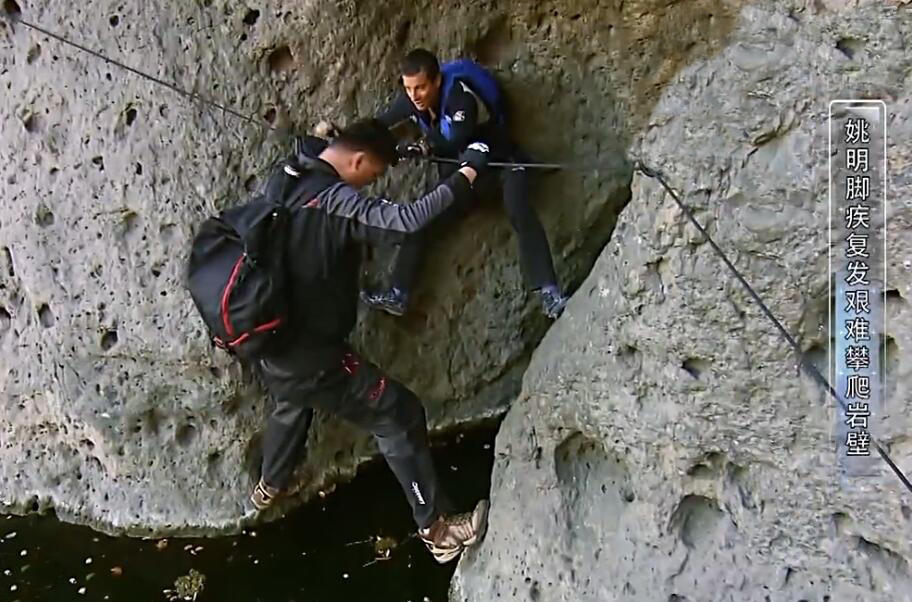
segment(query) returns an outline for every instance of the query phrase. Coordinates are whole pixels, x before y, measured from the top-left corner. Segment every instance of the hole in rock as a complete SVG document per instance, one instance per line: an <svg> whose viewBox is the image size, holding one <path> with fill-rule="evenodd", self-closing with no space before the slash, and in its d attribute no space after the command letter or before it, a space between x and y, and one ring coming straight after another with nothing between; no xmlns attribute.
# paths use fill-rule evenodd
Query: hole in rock
<svg viewBox="0 0 912 602"><path fill-rule="evenodd" d="M112 27L116 27L119 25L120 19L118 15L113 15L109 18L109 22Z"/></svg>
<svg viewBox="0 0 912 602"><path fill-rule="evenodd" d="M4 14L13 19L17 19L21 18L22 12L20 7L15 0L4 0L3 6Z"/></svg>
<svg viewBox="0 0 912 602"><path fill-rule="evenodd" d="M44 327L49 328L53 326L55 322L55 318L53 313L51 309L48 304L42 304L38 310L38 316L40 324Z"/></svg>
<svg viewBox="0 0 912 602"><path fill-rule="evenodd" d="M92 158L92 163L98 167L99 167L100 171L104 171L104 161L103 156L97 156Z"/></svg>
<svg viewBox="0 0 912 602"><path fill-rule="evenodd" d="M167 242L172 240L176 236L176 232L177 228L174 224L163 224L159 230L160 236L162 240Z"/></svg>
<svg viewBox="0 0 912 602"><path fill-rule="evenodd" d="M896 312L900 311L905 302L905 300L897 289L889 289L885 295L885 311L887 312L888 320L889 322L889 316L895 316Z"/></svg>
<svg viewBox="0 0 912 602"><path fill-rule="evenodd" d="M186 423L178 428L175 435L176 442L182 447L188 447L193 441L197 434L197 429L193 423Z"/></svg>
<svg viewBox="0 0 912 602"><path fill-rule="evenodd" d="M672 517L672 523L680 526L680 537L685 546L692 549L711 539L724 517L724 513L719 508L715 500L699 495L687 495L681 500Z"/></svg>
<svg viewBox="0 0 912 602"><path fill-rule="evenodd" d="M685 371L689 373L693 378L698 379L709 369L710 363L706 360L698 358L689 358L683 362L682 367Z"/></svg>
<svg viewBox="0 0 912 602"><path fill-rule="evenodd" d="M117 344L118 340L117 330L110 330L105 332L101 340L101 348L105 351L109 350Z"/></svg>
<svg viewBox="0 0 912 602"><path fill-rule="evenodd" d="M256 179L255 175L252 175L246 179L244 183L244 187L247 192L251 192L253 190L256 183Z"/></svg>
<svg viewBox="0 0 912 602"><path fill-rule="evenodd" d="M264 119L270 124L271 124L275 121L277 113L275 108L269 108L264 115Z"/></svg>
<svg viewBox="0 0 912 602"><path fill-rule="evenodd" d="M137 110L130 106L127 110L125 115L126 119L126 126L132 126L137 116Z"/></svg>
<svg viewBox="0 0 912 602"><path fill-rule="evenodd" d="M851 519L846 513L838 512L832 515L833 524L837 535L845 535L851 527Z"/></svg>
<svg viewBox="0 0 912 602"><path fill-rule="evenodd" d="M54 224L55 220L54 213L42 203L37 208L34 220L39 227L48 227Z"/></svg>
<svg viewBox="0 0 912 602"><path fill-rule="evenodd" d="M411 26L411 20L406 20L401 23L397 30L395 41L398 46L404 46L408 38Z"/></svg>
<svg viewBox="0 0 912 602"><path fill-rule="evenodd" d="M55 176L60 171L58 167L52 167L49 171L49 176Z"/></svg>
<svg viewBox="0 0 912 602"><path fill-rule="evenodd" d="M136 165L135 171L136 175L142 175L143 173L143 167L141 163L137 162Z"/></svg>
<svg viewBox="0 0 912 602"><path fill-rule="evenodd" d="M687 471L687 475L696 478L713 478L717 473L717 469L722 465L722 455L718 452L710 452L700 461L696 463Z"/></svg>
<svg viewBox="0 0 912 602"><path fill-rule="evenodd" d="M11 315L4 307L0 307L0 334L4 333L10 328L11 324Z"/></svg>
<svg viewBox="0 0 912 602"><path fill-rule="evenodd" d="M846 37L837 41L836 48L848 58L853 59L856 54L864 48L864 43L860 40L854 38Z"/></svg>
<svg viewBox="0 0 912 602"><path fill-rule="evenodd" d="M30 114L23 120L23 125L26 131L30 133L34 133L38 132L41 128L41 118L34 114Z"/></svg>
<svg viewBox="0 0 912 602"><path fill-rule="evenodd" d="M41 45L37 44L31 47L26 57L27 64L31 65L40 58L41 52ZM46 109L46 113L48 112Z"/></svg>
<svg viewBox="0 0 912 602"><path fill-rule="evenodd" d="M900 369L901 353L896 341L892 336L880 334L878 338L880 339L880 362L886 383L884 393L887 399L892 398L896 390L897 384L897 375Z"/></svg>
<svg viewBox="0 0 912 602"><path fill-rule="evenodd" d="M803 353L803 354L806 361L825 374L826 371L827 349L821 344L816 342Z"/></svg>
<svg viewBox="0 0 912 602"><path fill-rule="evenodd" d="M13 262L13 258L9 247L4 247L3 249L8 268L8 275L10 278L15 277L15 271Z"/></svg>
<svg viewBox="0 0 912 602"><path fill-rule="evenodd" d="M268 58L268 62L271 72L283 72L291 68L294 63L294 58L288 46L281 46L271 52Z"/></svg>
<svg viewBox="0 0 912 602"><path fill-rule="evenodd" d="M244 24L250 26L254 25L257 21L260 15L260 11L255 9L249 9L245 16L243 20Z"/></svg>
<svg viewBox="0 0 912 602"><path fill-rule="evenodd" d="M246 41L248 38L248 37L246 33L244 33L240 35L239 40L242 42Z"/></svg>
<svg viewBox="0 0 912 602"><path fill-rule="evenodd" d="M865 538L860 536L854 537L857 550L860 552L887 574L897 574L901 575L908 574L908 564L903 556L880 544L870 541Z"/></svg>

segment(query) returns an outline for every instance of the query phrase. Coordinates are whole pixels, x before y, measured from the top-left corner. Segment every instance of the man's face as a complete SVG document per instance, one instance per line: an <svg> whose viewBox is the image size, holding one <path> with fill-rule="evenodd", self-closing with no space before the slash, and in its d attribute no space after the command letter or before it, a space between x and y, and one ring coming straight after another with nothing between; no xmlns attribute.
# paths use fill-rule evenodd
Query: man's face
<svg viewBox="0 0 912 602"><path fill-rule="evenodd" d="M403 75L402 80L404 88L408 96L416 108L421 111L426 111L430 108L436 106L439 94L442 78L439 72L434 79L430 79L425 71L421 71L413 75Z"/></svg>
<svg viewBox="0 0 912 602"><path fill-rule="evenodd" d="M341 171L340 175L346 183L355 188L360 188L371 184L384 174L387 168L387 163L370 153L359 151L351 153L346 161L344 167Z"/></svg>

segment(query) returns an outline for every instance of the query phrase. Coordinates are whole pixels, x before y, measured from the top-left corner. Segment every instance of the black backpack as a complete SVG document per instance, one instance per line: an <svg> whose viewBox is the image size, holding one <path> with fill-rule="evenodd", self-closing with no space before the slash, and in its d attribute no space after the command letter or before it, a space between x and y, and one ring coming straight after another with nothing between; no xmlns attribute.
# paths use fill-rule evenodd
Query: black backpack
<svg viewBox="0 0 912 602"><path fill-rule="evenodd" d="M292 211L326 188L335 179L328 173L323 177L300 177L307 167L293 159L279 164L267 184L265 193L256 195L250 202L224 211L204 221L193 239L187 268L186 285L215 345L244 360L256 359L281 343L288 319L285 256L288 226Z"/></svg>

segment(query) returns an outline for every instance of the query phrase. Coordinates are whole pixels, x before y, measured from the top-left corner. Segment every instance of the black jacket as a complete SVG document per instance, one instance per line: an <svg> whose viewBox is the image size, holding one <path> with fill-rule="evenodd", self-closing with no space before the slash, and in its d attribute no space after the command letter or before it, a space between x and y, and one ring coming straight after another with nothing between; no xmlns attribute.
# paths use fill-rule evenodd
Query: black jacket
<svg viewBox="0 0 912 602"><path fill-rule="evenodd" d="M309 192L293 203L286 256L292 312L290 318L291 336L297 347L312 346L317 354L322 349L343 346L356 321L362 245L384 245L400 243L410 234L418 231L454 204L470 202L473 196L470 183L463 174L456 172L427 194L408 204L395 204L385 199L365 195L343 182L333 167L317 157L326 143L309 137L308 142L290 165L300 176L293 177L281 169L272 176L267 186L300 186Z"/></svg>

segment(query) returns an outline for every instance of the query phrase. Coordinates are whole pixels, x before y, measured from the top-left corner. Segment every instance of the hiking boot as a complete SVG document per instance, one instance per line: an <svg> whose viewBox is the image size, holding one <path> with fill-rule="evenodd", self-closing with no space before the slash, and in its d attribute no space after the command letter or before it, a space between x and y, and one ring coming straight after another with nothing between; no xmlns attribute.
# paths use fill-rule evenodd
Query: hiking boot
<svg viewBox="0 0 912 602"><path fill-rule="evenodd" d="M394 287L387 291L361 291L360 296L361 300L370 307L384 311L399 318L405 314L407 307L407 295L397 288Z"/></svg>
<svg viewBox="0 0 912 602"><path fill-rule="evenodd" d="M568 297L559 292L559 290L540 290L543 314L551 319L557 319L562 313L569 299Z"/></svg>
<svg viewBox="0 0 912 602"><path fill-rule="evenodd" d="M487 527L487 520L489 505L488 500L480 500L476 506L473 512L448 516L441 515L427 529L420 529L418 534L438 563L442 564L452 561L467 547L474 545L483 538Z"/></svg>
<svg viewBox="0 0 912 602"><path fill-rule="evenodd" d="M249 503L257 512L261 512L269 508L281 494L281 490L268 486L261 477L249 498Z"/></svg>

